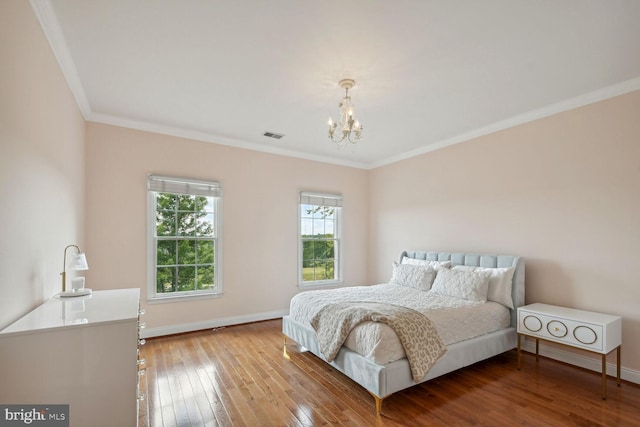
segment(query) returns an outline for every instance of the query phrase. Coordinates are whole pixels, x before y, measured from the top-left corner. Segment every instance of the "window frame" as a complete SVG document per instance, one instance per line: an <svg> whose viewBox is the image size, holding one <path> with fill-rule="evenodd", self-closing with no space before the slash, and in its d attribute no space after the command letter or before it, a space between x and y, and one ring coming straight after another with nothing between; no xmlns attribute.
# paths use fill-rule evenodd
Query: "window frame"
<svg viewBox="0 0 640 427"><path fill-rule="evenodd" d="M316 192L300 191L299 194L297 207L298 243L298 288L304 288L326 286L337 286L342 285L343 281L342 263L342 250L343 240L342 236L343 224L343 196L339 194L322 193ZM334 240L334 279L327 279L307 281L303 280L303 263L304 241L313 239L303 239L302 230L302 220L303 222L302 209L303 205L325 206L336 208L334 215L334 237L329 240Z"/></svg>
<svg viewBox="0 0 640 427"><path fill-rule="evenodd" d="M222 269L222 191L220 183L213 181L206 181L188 178L153 175L149 175L147 179L147 297L148 303L172 302L183 300L219 297L223 294ZM158 239L156 219L158 193L163 193L181 195L191 195L213 197L213 236L200 239L194 238L195 241L214 241L214 285L213 289L182 291L176 291L164 293L157 293L157 255L158 241L168 239Z"/></svg>

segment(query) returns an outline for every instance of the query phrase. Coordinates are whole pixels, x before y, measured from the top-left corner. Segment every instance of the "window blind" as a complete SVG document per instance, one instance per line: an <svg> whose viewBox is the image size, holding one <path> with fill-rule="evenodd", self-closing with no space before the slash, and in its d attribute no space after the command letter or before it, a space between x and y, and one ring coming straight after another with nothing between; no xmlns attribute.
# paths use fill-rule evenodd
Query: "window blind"
<svg viewBox="0 0 640 427"><path fill-rule="evenodd" d="M299 199L300 204L307 204L327 206L338 207L343 207L343 195L337 195L317 193L305 192L301 192Z"/></svg>
<svg viewBox="0 0 640 427"><path fill-rule="evenodd" d="M148 178L148 190L158 192L178 194L183 194L196 195L210 197L220 197L222 194L222 190L220 184L216 182L202 181L197 180L176 178L151 175Z"/></svg>

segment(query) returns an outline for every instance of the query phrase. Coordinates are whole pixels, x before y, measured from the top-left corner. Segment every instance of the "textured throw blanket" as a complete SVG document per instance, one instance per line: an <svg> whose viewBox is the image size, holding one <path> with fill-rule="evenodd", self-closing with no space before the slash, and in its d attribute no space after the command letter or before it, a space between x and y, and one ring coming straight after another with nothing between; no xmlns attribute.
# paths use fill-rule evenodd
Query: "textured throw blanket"
<svg viewBox="0 0 640 427"><path fill-rule="evenodd" d="M391 304L367 302L341 302L326 304L311 320L311 324L316 333L321 352L329 362L333 361L350 332L354 327L363 322L368 321L385 323L395 331L405 351L411 370L414 381L419 382L423 379L436 361L446 352L446 348L442 342L435 328L427 316L411 309Z"/></svg>

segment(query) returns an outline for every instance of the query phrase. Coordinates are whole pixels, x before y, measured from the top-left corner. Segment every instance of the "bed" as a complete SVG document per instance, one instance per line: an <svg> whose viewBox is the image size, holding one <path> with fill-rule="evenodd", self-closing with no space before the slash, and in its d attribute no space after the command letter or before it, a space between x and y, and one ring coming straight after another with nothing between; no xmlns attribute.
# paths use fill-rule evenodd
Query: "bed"
<svg viewBox="0 0 640 427"><path fill-rule="evenodd" d="M292 299L289 315L283 317L284 355L288 357L286 350L288 338L331 365L367 390L375 399L376 412L381 413L383 400L394 393L510 350L516 348L516 308L524 305L525 285L524 274L525 266L523 258L517 256L426 251L404 251L397 264L431 264L457 270L480 270L492 272L509 270L512 274L509 284L511 307L502 307L507 314L507 320L497 329L487 333L447 343L445 353L430 368L424 377L417 382L406 357L399 358L386 355L378 357L354 347L352 334L329 363L321 350L315 331L304 316L297 314L302 311L295 302L301 299L304 306L314 294L322 295L333 290L301 292ZM349 300L353 293L366 292L365 288L342 291L349 288L335 289L350 295L344 299ZM378 285L380 289L388 291L389 285Z"/></svg>

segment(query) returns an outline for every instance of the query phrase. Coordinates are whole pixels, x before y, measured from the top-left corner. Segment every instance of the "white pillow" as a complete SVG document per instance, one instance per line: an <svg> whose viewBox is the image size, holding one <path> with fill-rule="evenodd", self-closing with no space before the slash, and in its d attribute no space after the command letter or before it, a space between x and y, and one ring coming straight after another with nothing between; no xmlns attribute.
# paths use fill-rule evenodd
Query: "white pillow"
<svg viewBox="0 0 640 427"><path fill-rule="evenodd" d="M487 300L497 302L513 310L514 306L512 296L512 282L515 269L514 267L506 268L491 268L467 266L454 266L452 270L470 271L483 272L481 271L489 272L490 274L488 289Z"/></svg>
<svg viewBox="0 0 640 427"><path fill-rule="evenodd" d="M401 264L415 265L428 266L433 267L436 271L442 268L450 268L452 264L451 261L431 261L419 259L410 258L405 256L403 256Z"/></svg>
<svg viewBox="0 0 640 427"><path fill-rule="evenodd" d="M431 288L431 292L446 296L481 302L486 302L487 298L488 286L490 272L481 272L447 269L443 268L438 271L434 282Z"/></svg>
<svg viewBox="0 0 640 427"><path fill-rule="evenodd" d="M431 287L436 275L436 270L429 266L424 266L404 264L398 264L394 262L394 266L392 276L389 283L394 284L411 287L423 291L428 291Z"/></svg>

